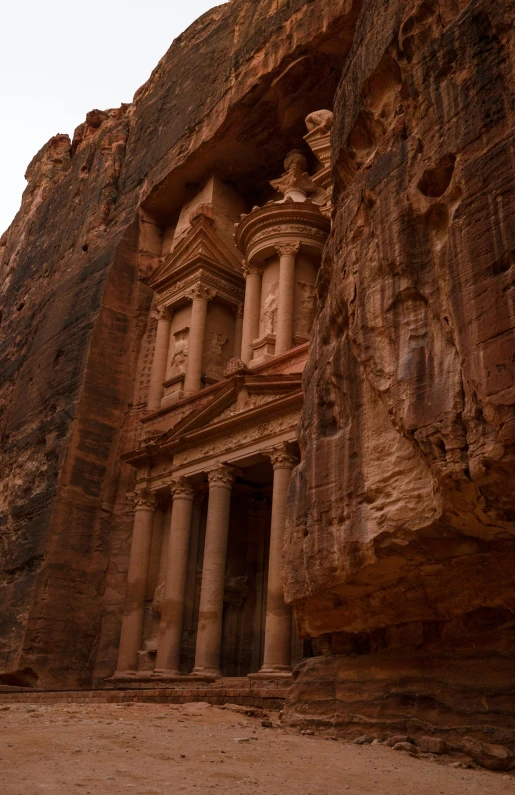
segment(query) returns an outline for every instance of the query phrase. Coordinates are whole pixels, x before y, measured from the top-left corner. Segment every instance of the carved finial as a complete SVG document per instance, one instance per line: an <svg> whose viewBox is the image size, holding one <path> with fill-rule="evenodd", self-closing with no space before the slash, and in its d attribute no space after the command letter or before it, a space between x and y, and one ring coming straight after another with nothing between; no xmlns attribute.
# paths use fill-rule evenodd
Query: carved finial
<svg viewBox="0 0 515 795"><path fill-rule="evenodd" d="M267 453L274 469L287 469L292 470L299 463L299 459L292 451L291 445L287 443L281 443L273 448L270 452Z"/></svg>
<svg viewBox="0 0 515 795"><path fill-rule="evenodd" d="M239 375L243 375L247 374L251 372L246 363L242 359L238 358L233 358L228 361L226 368L223 373L224 378L228 378L232 376Z"/></svg>
<svg viewBox="0 0 515 795"><path fill-rule="evenodd" d="M236 468L222 464L215 467L208 472L209 488L218 487L225 488L230 490L239 472Z"/></svg>
<svg viewBox="0 0 515 795"><path fill-rule="evenodd" d="M284 164L286 171L279 179L271 181L270 184L273 188L283 195L285 200L289 199L300 202L304 201L308 195L316 191L316 187L307 171L307 161L303 153L299 150L293 150L286 158Z"/></svg>
<svg viewBox="0 0 515 795"><path fill-rule="evenodd" d="M157 497L155 493L147 489L139 489L128 495L132 500L136 510L155 510L157 506Z"/></svg>
<svg viewBox="0 0 515 795"><path fill-rule="evenodd" d="M195 491L188 479L182 476L173 480L170 485L170 489L173 499L184 499L193 500L195 495Z"/></svg>

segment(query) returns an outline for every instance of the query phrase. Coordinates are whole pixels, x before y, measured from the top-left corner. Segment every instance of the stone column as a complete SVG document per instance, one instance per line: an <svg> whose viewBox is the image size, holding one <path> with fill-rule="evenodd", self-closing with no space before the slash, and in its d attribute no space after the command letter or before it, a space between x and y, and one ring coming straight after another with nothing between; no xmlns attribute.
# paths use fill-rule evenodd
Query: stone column
<svg viewBox="0 0 515 795"><path fill-rule="evenodd" d="M154 411L160 408L163 395L163 384L165 380L168 354L171 322L168 309L165 307L156 310L158 320L157 329L151 373L149 394L148 399L148 409Z"/></svg>
<svg viewBox="0 0 515 795"><path fill-rule="evenodd" d="M156 495L145 489L134 493L135 509L134 524L128 572L126 596L118 654L117 671L114 676L135 675L137 666L137 657L141 644L143 627L146 590L154 515L157 505Z"/></svg>
<svg viewBox="0 0 515 795"><path fill-rule="evenodd" d="M245 299L244 303L242 336L241 351L241 358L247 365L251 361L253 352L250 346L259 335L261 304L262 274L262 266L259 264L251 264L244 260L243 266L246 279Z"/></svg>
<svg viewBox="0 0 515 795"><path fill-rule="evenodd" d="M279 245L276 249L280 257L276 336L275 355L281 354L293 347L293 326L295 279L295 269L296 257L300 248L300 244L290 244Z"/></svg>
<svg viewBox="0 0 515 795"><path fill-rule="evenodd" d="M233 354L233 358L241 358L242 341L243 323L243 304L239 304L236 310L235 334L235 338Z"/></svg>
<svg viewBox="0 0 515 795"><path fill-rule="evenodd" d="M173 499L170 532L168 544L164 591L159 630L155 675L180 676L180 662L186 583L187 578L189 543L193 509L194 491L187 479L182 477L172 482L171 489Z"/></svg>
<svg viewBox="0 0 515 795"><path fill-rule="evenodd" d="M204 347L204 342L208 302L214 298L216 292L198 285L188 294L192 301L190 327L188 341L188 350L184 388L185 396L190 395L200 390Z"/></svg>
<svg viewBox="0 0 515 795"><path fill-rule="evenodd" d="M265 631L264 658L260 674L278 675L291 671L291 628L292 617L291 608L285 603L281 576L281 565L286 518L287 501L292 469L298 464L298 459L292 454L288 445L283 443L274 448L269 456L274 469L271 526Z"/></svg>
<svg viewBox="0 0 515 795"><path fill-rule="evenodd" d="M223 602L225 583L225 572L230 510L231 492L236 474L235 468L219 465L209 472L209 498L205 542L197 637L194 675L220 676L220 662L222 631Z"/></svg>

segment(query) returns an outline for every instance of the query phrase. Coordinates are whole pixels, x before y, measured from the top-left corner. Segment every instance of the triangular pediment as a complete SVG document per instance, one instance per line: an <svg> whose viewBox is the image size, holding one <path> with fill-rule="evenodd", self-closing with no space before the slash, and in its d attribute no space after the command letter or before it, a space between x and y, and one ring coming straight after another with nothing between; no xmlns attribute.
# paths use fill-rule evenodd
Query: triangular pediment
<svg viewBox="0 0 515 795"><path fill-rule="evenodd" d="M199 216L188 230L182 239L177 242L172 251L166 258L153 275L149 283L152 288L158 290L160 286L164 285L179 272L185 268L193 266L212 265L216 268L227 269L233 273L242 274L241 262L236 249L232 250L229 246L214 230L211 220L203 216Z"/></svg>
<svg viewBox="0 0 515 795"><path fill-rule="evenodd" d="M256 417L272 408L280 410L284 403L285 408L292 402L298 402L302 400L301 374L292 375L240 376L220 385L220 391L213 396L213 400L199 411L194 410L183 418L161 441L171 444L176 440L205 431L210 433L227 424L231 426L241 421Z"/></svg>

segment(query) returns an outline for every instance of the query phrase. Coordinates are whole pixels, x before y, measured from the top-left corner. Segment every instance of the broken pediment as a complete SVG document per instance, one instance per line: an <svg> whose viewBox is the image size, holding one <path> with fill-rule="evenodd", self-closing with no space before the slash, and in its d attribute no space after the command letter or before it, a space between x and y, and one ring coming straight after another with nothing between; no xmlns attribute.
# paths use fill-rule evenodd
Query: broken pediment
<svg viewBox="0 0 515 795"><path fill-rule="evenodd" d="M149 281L149 285L159 294L164 293L172 280L176 280L200 269L211 270L218 274L225 274L233 279L237 276L243 282L243 275L241 263L238 257L236 249L232 250L218 234L213 227L213 220L207 215L202 213L196 216L187 232L177 243L172 252L168 255Z"/></svg>

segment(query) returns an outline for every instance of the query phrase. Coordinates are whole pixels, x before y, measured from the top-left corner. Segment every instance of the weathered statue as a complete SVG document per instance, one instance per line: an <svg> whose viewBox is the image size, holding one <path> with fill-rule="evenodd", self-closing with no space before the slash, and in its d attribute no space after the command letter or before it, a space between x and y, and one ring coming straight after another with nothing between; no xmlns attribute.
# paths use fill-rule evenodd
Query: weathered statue
<svg viewBox="0 0 515 795"><path fill-rule="evenodd" d="M277 308L278 300L278 283L276 282L270 286L269 292L263 306L262 317L263 336L275 335L276 327Z"/></svg>
<svg viewBox="0 0 515 795"><path fill-rule="evenodd" d="M305 120L306 127L308 131L318 130L322 133L327 133L331 131L333 120L333 112L328 110L318 110L308 115Z"/></svg>

